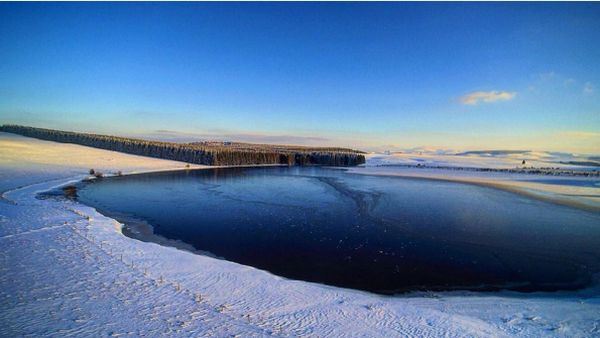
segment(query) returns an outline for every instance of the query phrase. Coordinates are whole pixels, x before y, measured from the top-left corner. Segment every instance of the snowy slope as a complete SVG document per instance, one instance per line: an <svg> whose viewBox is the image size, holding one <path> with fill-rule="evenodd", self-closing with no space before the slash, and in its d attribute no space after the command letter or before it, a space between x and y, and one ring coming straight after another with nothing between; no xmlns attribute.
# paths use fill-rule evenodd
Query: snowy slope
<svg viewBox="0 0 600 338"><path fill-rule="evenodd" d="M462 336L600 336L600 297L597 289L558 294L476 293L443 293L388 297L281 278L255 268L127 238L121 234L119 224L88 207L68 201L36 199L36 193L82 178L88 169L133 171L181 167L181 163L142 158L83 147L34 140L0 133L0 187L6 191L0 204L0 336L44 335L63 336L117 336L122 335L221 336L412 336L417 337ZM18 173L20 167L27 168L27 174Z"/></svg>

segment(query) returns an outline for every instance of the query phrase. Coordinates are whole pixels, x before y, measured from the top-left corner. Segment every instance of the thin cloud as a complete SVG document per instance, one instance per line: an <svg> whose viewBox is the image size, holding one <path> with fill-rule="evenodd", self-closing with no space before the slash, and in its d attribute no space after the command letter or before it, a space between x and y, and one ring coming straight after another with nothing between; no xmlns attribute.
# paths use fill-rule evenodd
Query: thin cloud
<svg viewBox="0 0 600 338"><path fill-rule="evenodd" d="M516 96L517 92L499 91L475 91L477 92L472 92L465 95L461 98L461 102L466 105L476 105L482 102L486 103L490 103L498 101L505 101L512 100Z"/></svg>
<svg viewBox="0 0 600 338"><path fill-rule="evenodd" d="M550 72L541 73L537 76L539 80L544 81L549 81L554 79L558 76L557 75L554 71L550 71Z"/></svg>
<svg viewBox="0 0 600 338"><path fill-rule="evenodd" d="M590 82L586 82L583 89L584 94L591 94L593 93L595 89L593 84Z"/></svg>

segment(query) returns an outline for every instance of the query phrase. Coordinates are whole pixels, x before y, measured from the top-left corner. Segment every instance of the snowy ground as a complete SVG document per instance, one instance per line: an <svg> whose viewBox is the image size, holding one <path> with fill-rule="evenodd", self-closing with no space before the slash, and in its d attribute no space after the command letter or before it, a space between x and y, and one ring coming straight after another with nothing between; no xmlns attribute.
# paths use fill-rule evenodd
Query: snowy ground
<svg viewBox="0 0 600 338"><path fill-rule="evenodd" d="M451 181L489 186L526 195L531 197L595 212L600 212L600 179L596 178L559 176L534 175L519 173L512 173L486 172L407 167L394 165L425 163L430 166L485 168L514 168L515 166L509 167L510 163L518 163L513 157L492 158L485 156L459 156L427 154L423 157L424 161L414 161L420 158L418 154L402 154L392 155L370 154L367 158L366 166L352 168L348 171L359 174L393 176L422 178ZM575 166L561 166L565 168L570 168Z"/></svg>
<svg viewBox="0 0 600 338"><path fill-rule="evenodd" d="M370 164L385 165L395 164L416 165L461 167L482 168L497 168L510 169L524 166L528 167L545 168L549 167L556 168L580 170L583 169L588 170L599 169L600 163L599 156L554 152L540 151L521 151L499 150L479 151L464 152L419 149L389 154L373 153L368 155ZM582 165L574 165L569 163L591 164L594 163L598 166Z"/></svg>
<svg viewBox="0 0 600 338"><path fill-rule="evenodd" d="M10 337L27 335L68 336L172 335L177 336L403 336L426 337L453 336L578 336L583 337L600 336L600 290L593 288L579 292L522 294L514 293L482 293L462 292L417 294L406 296L388 297L281 278L254 268L128 238L121 234L119 224L88 207L67 201L35 199L36 193L85 177L85 173L92 167L105 172L120 170L124 172L181 168L183 163L138 157L73 145L54 143L0 133L0 190L5 191L0 206L0 336Z"/></svg>

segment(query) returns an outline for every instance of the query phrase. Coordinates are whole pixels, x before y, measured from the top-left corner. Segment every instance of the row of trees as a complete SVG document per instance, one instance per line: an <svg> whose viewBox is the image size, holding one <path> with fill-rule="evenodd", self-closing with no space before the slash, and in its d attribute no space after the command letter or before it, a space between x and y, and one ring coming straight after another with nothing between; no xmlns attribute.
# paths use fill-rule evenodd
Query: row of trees
<svg viewBox="0 0 600 338"><path fill-rule="evenodd" d="M365 157L361 152L344 148L315 148L295 146L216 142L182 143L163 142L95 134L80 133L14 125L0 125L0 131L8 132L50 141L78 144L103 149L117 151L132 154L206 165L242 165L265 164L312 165L351 166L365 163Z"/></svg>

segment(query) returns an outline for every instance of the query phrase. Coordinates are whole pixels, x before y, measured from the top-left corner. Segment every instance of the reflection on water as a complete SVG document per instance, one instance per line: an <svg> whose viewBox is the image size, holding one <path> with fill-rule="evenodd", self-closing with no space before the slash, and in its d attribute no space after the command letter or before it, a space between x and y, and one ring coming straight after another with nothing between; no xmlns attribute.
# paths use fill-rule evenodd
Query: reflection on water
<svg viewBox="0 0 600 338"><path fill-rule="evenodd" d="M541 202L494 189L456 183L400 178L354 175L338 170L309 167L278 168L217 169L158 173L111 178L85 185L79 192L79 200L109 214L125 214L150 222L157 234L170 239L177 239L226 259L266 270L285 277L383 293L390 293L411 290L482 289L490 290L502 288L526 291L580 288L590 283L592 273L600 270L600 215Z"/></svg>

